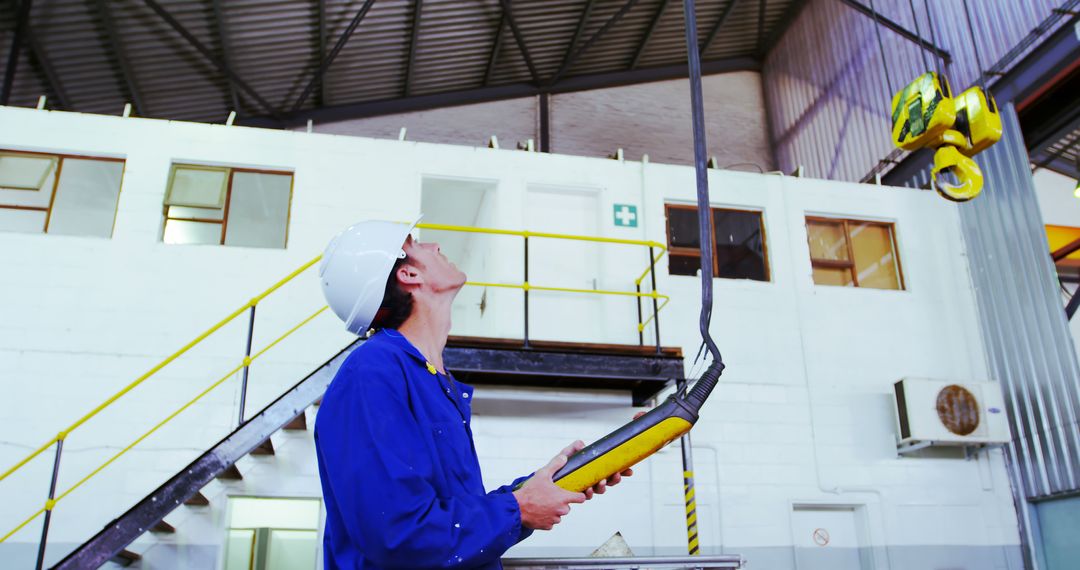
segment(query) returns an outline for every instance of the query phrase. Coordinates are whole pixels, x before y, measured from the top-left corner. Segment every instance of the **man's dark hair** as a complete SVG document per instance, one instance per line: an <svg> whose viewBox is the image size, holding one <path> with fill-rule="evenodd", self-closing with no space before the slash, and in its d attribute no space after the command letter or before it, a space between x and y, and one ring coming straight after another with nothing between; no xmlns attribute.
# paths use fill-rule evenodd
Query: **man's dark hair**
<svg viewBox="0 0 1080 570"><path fill-rule="evenodd" d="M407 263L407 258L400 258L395 262L387 280L382 303L372 323L372 328L379 329L387 328L396 329L407 320L412 311L414 301L411 293L404 290L396 276L398 269Z"/></svg>

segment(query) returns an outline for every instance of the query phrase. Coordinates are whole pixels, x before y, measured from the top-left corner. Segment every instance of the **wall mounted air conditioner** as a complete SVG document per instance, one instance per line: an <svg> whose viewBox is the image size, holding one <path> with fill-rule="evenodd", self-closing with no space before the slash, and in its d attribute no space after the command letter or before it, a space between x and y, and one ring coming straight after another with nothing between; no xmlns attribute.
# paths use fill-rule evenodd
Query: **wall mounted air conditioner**
<svg viewBox="0 0 1080 570"><path fill-rule="evenodd" d="M954 382L916 378L906 378L894 383L897 416L898 448L924 447L934 445L972 446L995 443L1007 443L1011 438L1000 385L995 382Z"/></svg>

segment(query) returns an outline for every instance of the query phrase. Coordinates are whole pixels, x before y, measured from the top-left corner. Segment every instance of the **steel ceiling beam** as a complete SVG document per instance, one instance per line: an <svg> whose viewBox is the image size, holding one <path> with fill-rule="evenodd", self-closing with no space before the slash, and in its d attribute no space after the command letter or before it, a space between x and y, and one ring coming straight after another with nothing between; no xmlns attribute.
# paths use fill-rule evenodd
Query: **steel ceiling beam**
<svg viewBox="0 0 1080 570"><path fill-rule="evenodd" d="M759 53L759 57L763 59L777 44L809 3L809 0L793 0L789 5L787 10L776 25L770 32Z"/></svg>
<svg viewBox="0 0 1080 570"><path fill-rule="evenodd" d="M326 0L317 0L318 36L318 50L315 61L320 63L326 55L328 39L327 24ZM317 105L321 107L327 105L327 88L324 76L319 79L318 85L319 91L317 101Z"/></svg>
<svg viewBox="0 0 1080 570"><path fill-rule="evenodd" d="M310 94L323 78L327 70L334 60L351 37L374 3L375 0L366 0L364 4L354 17L344 32L342 33L331 52L323 57L316 72L307 85L296 102L292 107L291 112L294 113L300 109Z"/></svg>
<svg viewBox="0 0 1080 570"><path fill-rule="evenodd" d="M767 0L759 0L758 20L757 41L757 52L760 53L764 47L765 35L764 31L765 27L765 19L767 3Z"/></svg>
<svg viewBox="0 0 1080 570"><path fill-rule="evenodd" d="M646 47L661 20L670 0L663 0L657 9L644 35L635 51L630 67L630 69L635 69L638 65Z"/></svg>
<svg viewBox="0 0 1080 570"><path fill-rule="evenodd" d="M518 27L512 12L511 4L510 0L501 0L500 3L502 7L504 15L509 25L519 49L523 57L530 72L533 82L539 84L540 81L539 76L527 49L524 39Z"/></svg>
<svg viewBox="0 0 1080 570"><path fill-rule="evenodd" d="M319 122L327 122L385 115L534 96L543 93L566 93L687 77L687 64L643 68L608 73L583 75L566 78L556 84L540 87L530 82L494 86L440 93L357 103L289 113L276 120L269 117L248 117L237 122L248 126L279 127L302 126L310 119ZM737 57L702 62L702 71L706 74L715 74L739 71L760 71L760 61L751 57Z"/></svg>
<svg viewBox="0 0 1080 570"><path fill-rule="evenodd" d="M501 13L496 34L492 46L484 76L483 85L487 86L490 82L494 72L503 40L504 36L504 32L506 25L506 18L505 11Z"/></svg>
<svg viewBox="0 0 1080 570"><path fill-rule="evenodd" d="M16 26L8 56L3 83L0 89L0 105L8 105L15 77L20 51L29 22L31 0L24 0L18 7L16 15Z"/></svg>
<svg viewBox="0 0 1080 570"><path fill-rule="evenodd" d="M211 24L214 28L221 48L222 58L225 64L231 66L232 64L231 51L231 44L226 24L225 25L223 10L221 0L212 0L212 5L214 20ZM240 111L240 102L235 85L231 79L227 81L228 87L228 95L232 105L232 109L239 113Z"/></svg>
<svg viewBox="0 0 1080 570"><path fill-rule="evenodd" d="M712 27L706 37L705 41L700 46L698 55L702 58L718 35L722 27L726 22L739 0L731 0L724 8L717 20Z"/></svg>
<svg viewBox="0 0 1080 570"><path fill-rule="evenodd" d="M230 80L236 84L239 88L251 97L276 118L281 114L255 90L248 84L228 65L201 42L155 0L142 0L145 4L169 25L173 30L179 34L207 60Z"/></svg>
<svg viewBox="0 0 1080 570"><path fill-rule="evenodd" d="M67 92L44 50L33 31L32 27L28 25L26 32L26 39L33 56L32 62L36 65L42 76L52 95L56 97L60 109L71 109L71 102Z"/></svg>
<svg viewBox="0 0 1080 570"><path fill-rule="evenodd" d="M902 37L918 45L923 49L928 51L941 58L945 64L951 63L952 57L949 52L924 39L920 36L908 30L899 24L857 1L858 0L839 0L864 15L872 18L876 17L880 25L896 33Z"/></svg>
<svg viewBox="0 0 1080 570"><path fill-rule="evenodd" d="M586 27L593 8L595 4L596 0L588 0L585 6L581 16L578 21L574 34L568 47L560 64L560 69L566 67L570 59L575 52Z"/></svg>
<svg viewBox="0 0 1080 570"><path fill-rule="evenodd" d="M107 44L107 51L112 51L117 61L123 82L123 86L134 107L135 113L144 117L148 111L138 85L124 45L121 41L117 31L114 18L106 0L96 0L96 9L106 33Z"/></svg>
<svg viewBox="0 0 1080 570"><path fill-rule="evenodd" d="M414 10L413 10L407 61L404 86L404 96L409 97L415 65L419 27L421 22L422 0L414 0Z"/></svg>
<svg viewBox="0 0 1080 570"><path fill-rule="evenodd" d="M556 84L579 58L601 38L620 20L621 20L639 0L628 0L625 4L596 32L570 57L565 60L556 73L548 82L548 85Z"/></svg>

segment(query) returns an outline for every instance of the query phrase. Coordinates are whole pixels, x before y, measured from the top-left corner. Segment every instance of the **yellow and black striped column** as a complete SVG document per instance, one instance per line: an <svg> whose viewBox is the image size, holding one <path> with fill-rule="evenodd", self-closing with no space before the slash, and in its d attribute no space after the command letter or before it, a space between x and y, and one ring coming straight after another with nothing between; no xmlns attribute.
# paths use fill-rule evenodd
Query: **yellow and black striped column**
<svg viewBox="0 0 1080 570"><path fill-rule="evenodd" d="M699 548L694 481L694 475L692 470L686 470L683 472L686 515L687 534L688 540L688 553L691 555L699 555ZM689 441L683 442L684 448L689 447Z"/></svg>

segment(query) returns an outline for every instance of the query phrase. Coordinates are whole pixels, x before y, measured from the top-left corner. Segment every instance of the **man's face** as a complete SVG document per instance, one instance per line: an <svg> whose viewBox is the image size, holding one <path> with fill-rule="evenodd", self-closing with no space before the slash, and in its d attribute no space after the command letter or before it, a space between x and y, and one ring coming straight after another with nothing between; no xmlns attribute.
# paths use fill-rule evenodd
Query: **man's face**
<svg viewBox="0 0 1080 570"><path fill-rule="evenodd" d="M466 280L466 275L443 255L438 244L433 242L429 243L414 240L410 234L402 248L406 254L408 263L416 268L426 287L435 292L440 292L459 289L463 286Z"/></svg>

